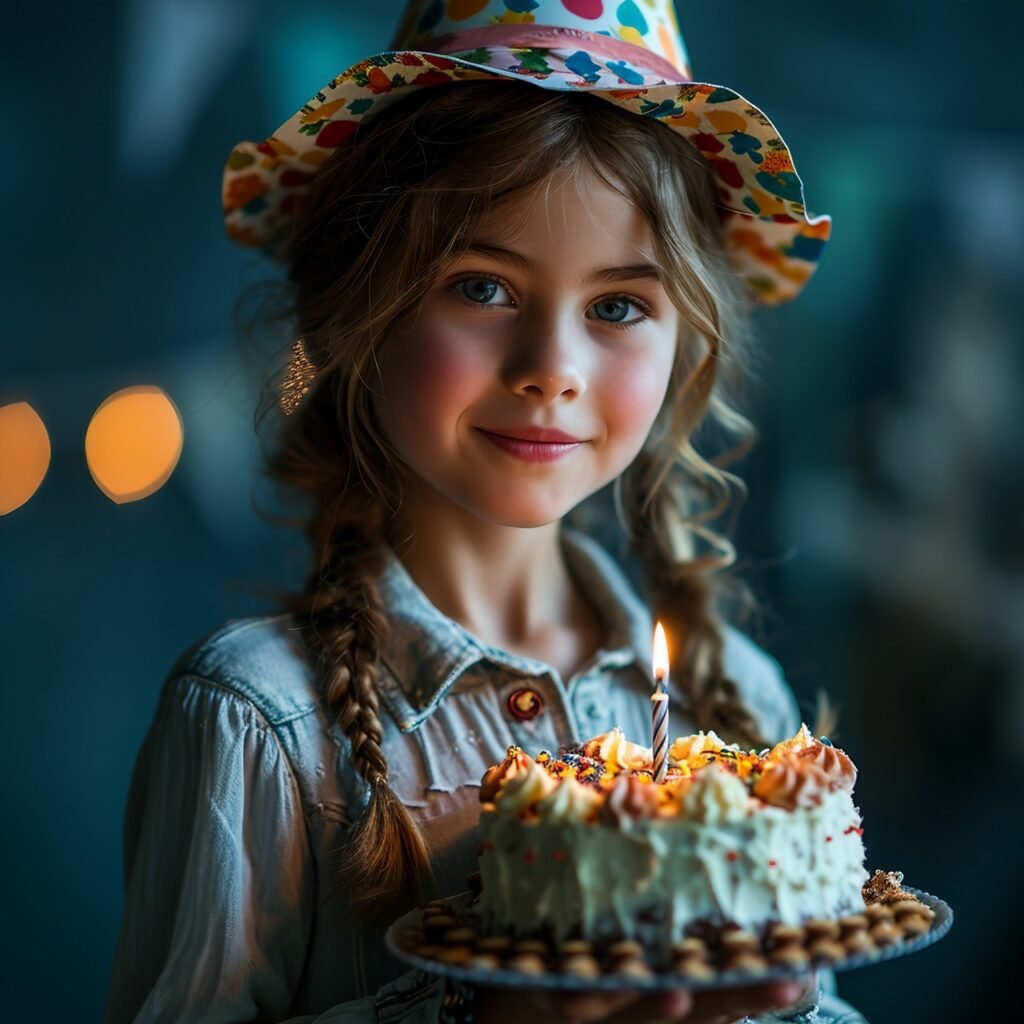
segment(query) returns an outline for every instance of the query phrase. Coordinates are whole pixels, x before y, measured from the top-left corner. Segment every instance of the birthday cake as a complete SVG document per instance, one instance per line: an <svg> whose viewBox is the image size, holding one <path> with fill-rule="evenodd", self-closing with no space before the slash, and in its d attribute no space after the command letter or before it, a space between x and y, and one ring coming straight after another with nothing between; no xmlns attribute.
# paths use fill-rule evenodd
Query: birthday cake
<svg viewBox="0 0 1024 1024"><path fill-rule="evenodd" d="M636 940L648 948L666 948L704 930L742 929L752 933L864 913L865 854L860 814L851 797L857 770L848 755L802 726L795 736L759 753L726 744L712 732L680 737L669 747L662 782L656 782L651 750L629 742L618 729L553 754L541 751L535 759L516 746L484 775L481 786L479 914L486 932L519 936L545 934L555 941Z"/></svg>

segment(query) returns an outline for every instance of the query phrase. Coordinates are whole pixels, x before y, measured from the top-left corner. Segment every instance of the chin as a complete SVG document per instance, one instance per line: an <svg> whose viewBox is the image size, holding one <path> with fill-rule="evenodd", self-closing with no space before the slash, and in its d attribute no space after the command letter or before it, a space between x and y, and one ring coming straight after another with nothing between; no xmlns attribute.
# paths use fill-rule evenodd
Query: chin
<svg viewBox="0 0 1024 1024"><path fill-rule="evenodd" d="M561 519L561 516L539 517L541 516L526 516L514 518L506 516L500 522L500 524L511 528L526 529L535 529L550 525L551 523Z"/></svg>
<svg viewBox="0 0 1024 1024"><path fill-rule="evenodd" d="M534 502L499 500L476 506L476 515L498 525L523 529L531 529L543 527L562 519L574 506L568 502Z"/></svg>

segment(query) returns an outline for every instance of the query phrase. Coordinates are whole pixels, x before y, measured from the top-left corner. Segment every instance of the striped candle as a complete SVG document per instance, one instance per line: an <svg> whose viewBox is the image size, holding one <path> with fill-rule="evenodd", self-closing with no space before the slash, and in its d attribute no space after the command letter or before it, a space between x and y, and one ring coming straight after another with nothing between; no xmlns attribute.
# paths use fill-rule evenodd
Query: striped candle
<svg viewBox="0 0 1024 1024"><path fill-rule="evenodd" d="M668 740L668 695L665 688L668 672L667 642L662 624L657 622L654 636L653 671L655 683L655 691L652 695L652 730L653 778L656 783L664 782L667 770Z"/></svg>

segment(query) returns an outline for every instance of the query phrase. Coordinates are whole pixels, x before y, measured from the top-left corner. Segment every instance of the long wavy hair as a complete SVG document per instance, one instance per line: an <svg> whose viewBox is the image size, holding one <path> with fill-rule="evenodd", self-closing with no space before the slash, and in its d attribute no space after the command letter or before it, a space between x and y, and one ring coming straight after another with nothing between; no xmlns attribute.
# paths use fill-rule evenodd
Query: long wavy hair
<svg viewBox="0 0 1024 1024"><path fill-rule="evenodd" d="M388 624L377 586L391 522L402 501L402 461L378 428L371 410L375 351L414 317L421 300L470 238L482 215L551 179L592 170L638 209L650 226L667 293L681 314L680 336L667 395L643 449L614 485L614 505L630 555L642 566L651 610L666 626L676 694L696 725L753 748L766 745L757 723L723 666L722 602L728 597L753 605L749 588L726 570L736 560L733 545L714 525L745 487L725 466L749 450L756 432L735 405L748 359L748 302L724 251L718 193L711 165L678 134L585 93L551 92L514 81L454 83L420 90L362 124L352 143L322 165L294 221L282 318L301 336L318 373L314 387L291 417L275 416L260 472L287 496L302 498L303 513L289 523L302 526L311 543L313 564L301 592L277 595L283 610L295 616L317 671L327 709L346 735L355 766L370 788L368 808L351 827L338 871L352 905L387 917L417 900L430 876L427 848L417 823L389 786L378 695L378 655ZM280 366L264 381L256 427L274 410ZM694 447L697 430L723 449L707 459Z"/></svg>

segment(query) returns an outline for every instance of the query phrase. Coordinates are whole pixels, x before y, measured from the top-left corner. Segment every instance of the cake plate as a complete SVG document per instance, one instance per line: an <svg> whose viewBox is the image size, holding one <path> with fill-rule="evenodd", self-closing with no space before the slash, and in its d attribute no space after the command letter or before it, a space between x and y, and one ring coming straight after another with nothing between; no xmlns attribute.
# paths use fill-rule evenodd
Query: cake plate
<svg viewBox="0 0 1024 1024"><path fill-rule="evenodd" d="M655 991L682 988L697 990L728 988L804 978L812 969L827 968L838 972L862 968L922 951L944 937L953 924L953 912L946 902L926 892L903 885L905 890L931 909L935 915L928 932L898 940L869 952L852 953L841 959L812 959L807 966L797 968L773 965L761 970L717 970L713 977L697 979L671 971L656 972L647 977L603 974L597 977L579 977L552 969L540 974L498 967L491 969L446 962L417 954L415 948L422 945L422 931L424 911L420 907L404 915L391 925L386 934L386 943L393 955L403 962L427 972L477 986L535 988L569 991L590 990L622 991L627 990ZM460 928L475 924L474 894L465 892L447 899Z"/></svg>

